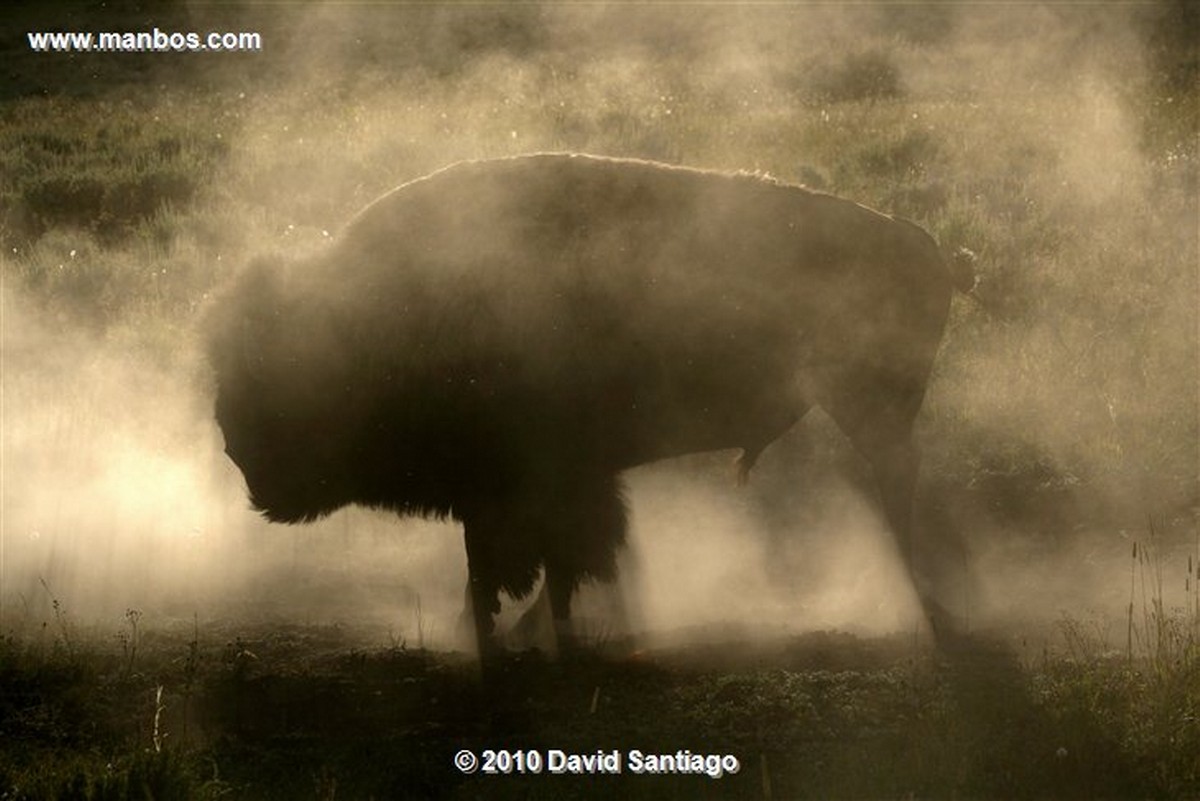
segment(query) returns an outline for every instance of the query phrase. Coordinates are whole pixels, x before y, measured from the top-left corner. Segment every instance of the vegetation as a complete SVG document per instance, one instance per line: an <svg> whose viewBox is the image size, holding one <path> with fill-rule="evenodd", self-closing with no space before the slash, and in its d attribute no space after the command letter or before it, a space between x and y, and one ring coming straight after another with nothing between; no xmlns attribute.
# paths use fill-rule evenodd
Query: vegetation
<svg viewBox="0 0 1200 801"><path fill-rule="evenodd" d="M934 662L904 637L863 641L849 635L815 634L775 643L723 642L709 647L615 659L591 649L564 663L547 662L536 653L513 656L505 666L500 696L483 703L475 662L467 657L394 647L367 647L346 629L288 626L254 630L212 624L189 631L148 632L137 656L98 639L68 647L62 638L6 637L0 644L0 731L8 745L0 755L0 785L9 799L231 799L447 797L551 798L619 795L634 798L952 797L1189 798L1200 788L1200 644L1192 618L1175 660L1161 665L1147 652L1113 653L1072 622L1066 623L1068 651L1020 665L1006 647L979 642ZM528 750L677 752L733 754L741 772L720 776L569 776L542 774L464 775L454 769L451 758L461 748Z"/></svg>
<svg viewBox="0 0 1200 801"><path fill-rule="evenodd" d="M814 635L739 664L584 658L562 666L514 656L502 710L482 715L472 662L455 655L371 646L345 633L313 627L256 629L216 623L156 632L131 608L115 644L63 613L0 619L0 799L527 797L778 797L1195 797L1200 794L1200 557L1194 553L1200 349L1197 342L1197 22L1193 6L1003 8L920 6L719 9L416 6L294 10L164 4L152 21L136 4L72 5L67 19L30 4L13 12L28 29L258 29L269 45L262 54L33 55L12 38L0 50L10 80L0 102L0 267L6 299L95 341L119 341L133 356L169 365L190 346L190 325L208 293L253 253L318 248L362 205L392 186L459 159L563 148L725 169L758 169L919 220L947 247L974 251L979 288L958 301L925 411L927 484L980 531L1004 530L1039 552L1156 523L1132 550L1128 619L1109 629L1066 618L1059 649L1021 659L986 645L939 663L896 642ZM464 747L729 751L742 759L743 772L719 780L463 776L452 769L452 753ZM1174 602L1181 554L1188 559L1183 608Z"/></svg>

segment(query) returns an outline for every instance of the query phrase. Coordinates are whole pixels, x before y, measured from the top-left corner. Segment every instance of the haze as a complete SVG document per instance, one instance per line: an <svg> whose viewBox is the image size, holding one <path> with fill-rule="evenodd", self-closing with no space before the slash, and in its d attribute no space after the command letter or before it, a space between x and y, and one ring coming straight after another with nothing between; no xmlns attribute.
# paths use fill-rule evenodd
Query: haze
<svg viewBox="0 0 1200 801"><path fill-rule="evenodd" d="M1187 603L1182 563L1198 546L1198 370L1195 84L1161 54L1183 6L878 5L582 6L360 6L330 3L281 8L282 22L250 7L194 5L179 19L195 29L263 29L268 47L251 78L232 66L189 64L182 78L163 65L161 90L137 97L137 113L151 120L193 119L200 138L223 154L194 199L170 209L167 244L139 234L110 247L88 226L63 224L34 239L5 222L0 505L0 619L5 630L33 630L65 611L73 625L102 633L119 628L125 609L142 609L148 623L270 620L363 627L365 638L453 648L466 568L458 527L348 510L310 527L270 526L249 510L240 473L225 457L211 413L211 379L197 349L194 323L209 293L258 253L297 257L323 247L362 205L396 185L458 160L555 149L639 157L708 168L761 170L915 219L946 247L975 250L980 283L972 297L959 296L922 416L923 490L937 525L955 525L969 542L956 588L963 614L977 627L1122 610L1129 599L1130 545L1150 542L1166 571L1166 606ZM919 614L857 455L818 412L765 452L746 489L733 486L733 452L697 456L631 471L632 540L622 575L625 619L612 618L612 594L588 589L579 608L597 638L628 630L662 637L710 635L728 628L766 634L831 628L877 634L915 629ZM89 287L87 276L125 271L138 292ZM214 100L199 109L189 97L200 87Z"/></svg>

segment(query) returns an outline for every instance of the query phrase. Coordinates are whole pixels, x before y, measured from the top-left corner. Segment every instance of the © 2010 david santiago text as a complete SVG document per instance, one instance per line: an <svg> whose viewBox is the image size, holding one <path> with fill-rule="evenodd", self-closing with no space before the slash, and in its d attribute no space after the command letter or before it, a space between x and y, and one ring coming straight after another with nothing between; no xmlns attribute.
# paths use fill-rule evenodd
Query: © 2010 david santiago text
<svg viewBox="0 0 1200 801"><path fill-rule="evenodd" d="M454 765L464 774L479 772L486 775L537 774L611 775L626 773L642 775L701 775L716 779L728 774L737 774L741 769L740 761L732 754L703 754L684 749L671 753L648 753L634 748L624 752L617 749L584 753L572 753L557 749L496 750L488 749L482 750L477 757L472 750L462 749L454 756Z"/></svg>

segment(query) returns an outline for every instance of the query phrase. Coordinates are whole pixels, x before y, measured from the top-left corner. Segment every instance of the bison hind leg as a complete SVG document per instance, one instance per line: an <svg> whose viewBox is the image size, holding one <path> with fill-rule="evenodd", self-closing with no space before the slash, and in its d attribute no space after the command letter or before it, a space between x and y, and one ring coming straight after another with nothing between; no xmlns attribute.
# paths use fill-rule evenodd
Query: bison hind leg
<svg viewBox="0 0 1200 801"><path fill-rule="evenodd" d="M913 437L913 424L924 393L924 384L892 378L874 383L865 382L858 393L845 393L824 407L872 467L885 517L895 540L898 552L921 604L925 618L939 645L955 641L960 633L960 622L944 604L947 576L937 570L939 559L946 550L963 552L956 533L951 529L935 541L924 531L917 531L915 510L919 464L919 453Z"/></svg>

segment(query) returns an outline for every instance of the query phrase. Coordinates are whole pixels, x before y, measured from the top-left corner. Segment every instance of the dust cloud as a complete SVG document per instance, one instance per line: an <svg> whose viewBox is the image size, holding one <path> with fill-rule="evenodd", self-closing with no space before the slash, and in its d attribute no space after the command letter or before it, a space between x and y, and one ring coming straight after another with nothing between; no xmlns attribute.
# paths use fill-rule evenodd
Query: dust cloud
<svg viewBox="0 0 1200 801"><path fill-rule="evenodd" d="M1122 609L1131 541L1146 541L1151 519L1165 560L1194 549L1197 502L1197 386L1195 88L1175 81L1189 66L1169 60L1171 26L1191 17L1179 6L701 6L367 6L327 3L271 9L275 24L238 6L185 5L192 25L236 28L262 22L273 50L256 80L202 71L191 91L212 91L228 158L187 231L210 262L211 289L261 251L297 256L323 249L354 212L386 189L457 160L545 150L575 150L717 168L762 170L914 218L950 246L976 250L979 288L958 300L921 420L926 502L969 543L952 605L972 619L1054 618L1064 610ZM372 626L372 637L452 648L466 573L460 532L454 525L400 520L354 508L307 527L269 526L252 512L211 416L211 380L186 321L164 323L134 309L99 329L48 313L34 293L9 281L3 293L3 450L0 615L6 628L36 628L64 611L78 626L116 627L129 607L157 620L280 620ZM628 476L633 542L623 562L624 622L610 624L652 632L731 626L762 633L830 628L877 634L915 627L920 614L859 459L818 411L764 455L747 489L733 487L732 452L638 468ZM591 588L579 603L584 617L610 609L602 589ZM200 240L204 220L220 221L219 247Z"/></svg>

